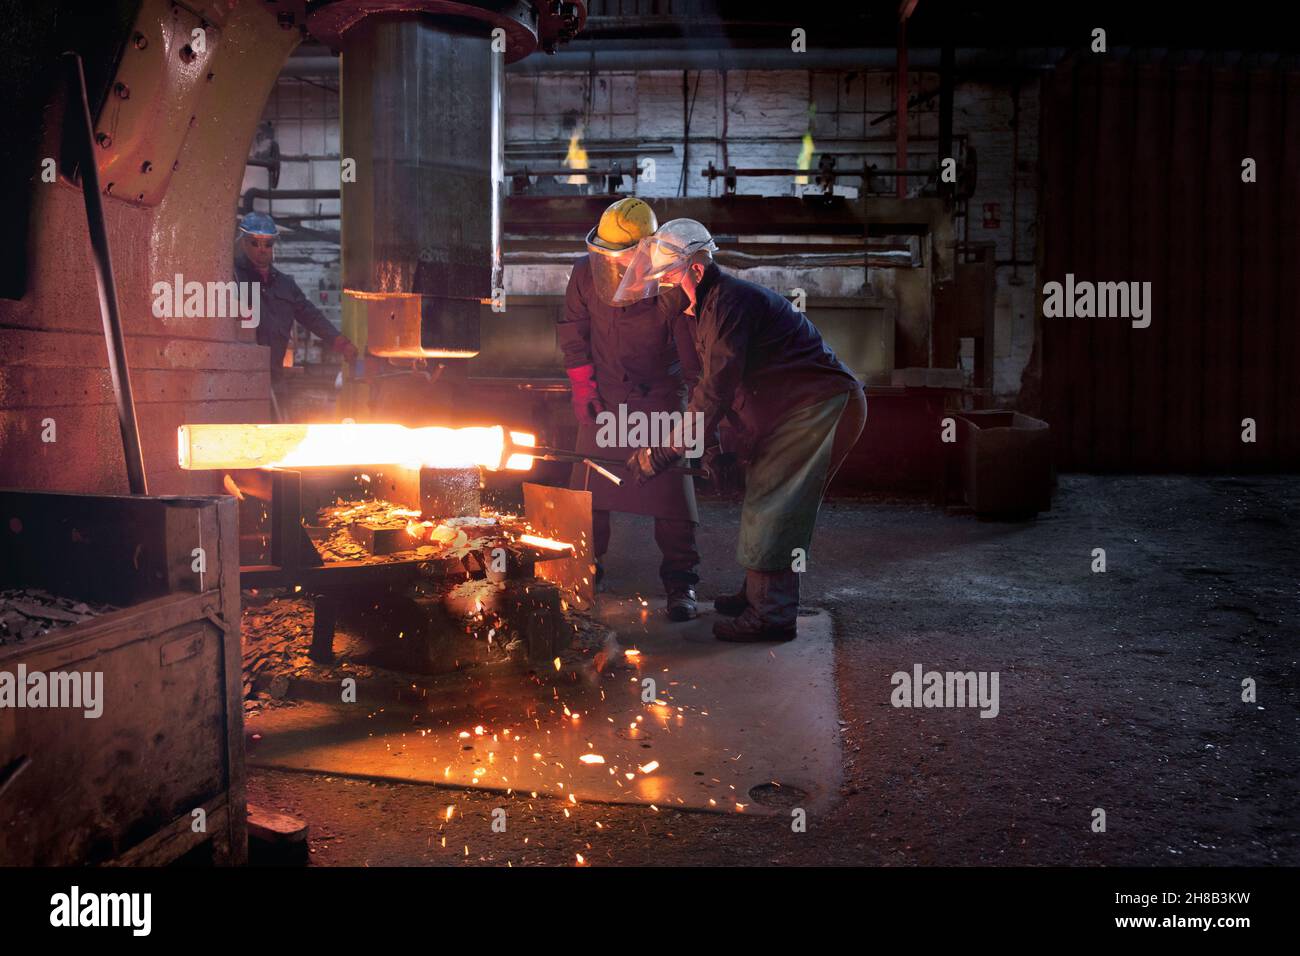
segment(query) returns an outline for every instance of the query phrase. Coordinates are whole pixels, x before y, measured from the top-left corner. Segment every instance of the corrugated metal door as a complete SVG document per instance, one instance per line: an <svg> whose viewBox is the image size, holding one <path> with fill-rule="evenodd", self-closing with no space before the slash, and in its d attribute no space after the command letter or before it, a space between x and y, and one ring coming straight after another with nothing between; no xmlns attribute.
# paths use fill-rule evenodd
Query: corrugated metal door
<svg viewBox="0 0 1300 956"><path fill-rule="evenodd" d="M1045 80L1042 119L1041 281L1132 281L1152 283L1151 327L1139 330L1122 318L1042 318L1042 414L1054 427L1060 468L1105 471L1182 471L1297 470L1300 458L1300 73L1271 69L1224 68L1207 64L1107 62L1064 62ZM1242 420L1256 421L1257 442L1242 442ZM1243 159L1255 159L1257 182L1242 182Z"/></svg>

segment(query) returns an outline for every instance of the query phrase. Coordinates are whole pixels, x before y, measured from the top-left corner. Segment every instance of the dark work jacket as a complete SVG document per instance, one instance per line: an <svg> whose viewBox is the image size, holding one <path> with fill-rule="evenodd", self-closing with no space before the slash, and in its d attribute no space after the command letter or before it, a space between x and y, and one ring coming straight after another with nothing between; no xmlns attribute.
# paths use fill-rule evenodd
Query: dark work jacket
<svg viewBox="0 0 1300 956"><path fill-rule="evenodd" d="M687 394L699 375L692 330L681 309L685 300L672 296L659 296L625 307L608 306L596 295L588 258L583 257L575 264L566 290L564 316L557 324L557 334L566 369L594 364L598 389L603 402L610 408L634 396ZM667 403L662 410L678 410L676 403Z"/></svg>
<svg viewBox="0 0 1300 956"><path fill-rule="evenodd" d="M716 264L710 264L698 287L694 334L701 368L699 380L692 393L689 410L703 413L705 434L711 436L721 420L731 411L755 442L791 412L861 386L855 376L835 357L811 322L778 293L721 271Z"/></svg>
<svg viewBox="0 0 1300 956"><path fill-rule="evenodd" d="M341 334L317 307L311 303L293 279L271 265L268 281L263 281L259 273L244 256L236 254L234 271L237 280L243 282L258 282L260 286L260 322L255 331L257 343L270 348L269 361L273 376L282 368L287 346L295 321L331 345Z"/></svg>
<svg viewBox="0 0 1300 956"><path fill-rule="evenodd" d="M606 305L596 294L587 257L576 262L566 290L564 315L557 323L557 335L566 368L594 365L599 397L609 411L617 413L617 406L624 403L630 412L680 412L699 373L690 321L682 313L685 297L666 294L623 308ZM651 515L663 518L698 520L692 480L678 472L665 473L640 486L620 464L609 468L625 480L618 487L579 464L572 470L571 487L592 491L594 509ZM624 460L632 448L602 448L596 444L596 426L579 426L576 452L593 457Z"/></svg>

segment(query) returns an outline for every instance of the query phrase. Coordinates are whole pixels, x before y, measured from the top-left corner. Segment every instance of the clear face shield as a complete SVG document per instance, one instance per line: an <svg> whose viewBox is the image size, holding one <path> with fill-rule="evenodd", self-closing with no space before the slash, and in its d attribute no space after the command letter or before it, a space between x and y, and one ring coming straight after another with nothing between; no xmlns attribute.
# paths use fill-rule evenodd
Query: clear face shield
<svg viewBox="0 0 1300 956"><path fill-rule="evenodd" d="M703 250L714 252L718 249L712 238L699 240L683 245L663 237L651 236L641 240L614 297L615 304L624 306L659 295L680 285L695 254Z"/></svg>
<svg viewBox="0 0 1300 956"><path fill-rule="evenodd" d="M607 305L614 306L621 304L615 301L616 294L628 268L634 257L638 247L633 245L621 250L612 250L595 242L595 228L587 236L586 246L589 252L588 257L596 295Z"/></svg>

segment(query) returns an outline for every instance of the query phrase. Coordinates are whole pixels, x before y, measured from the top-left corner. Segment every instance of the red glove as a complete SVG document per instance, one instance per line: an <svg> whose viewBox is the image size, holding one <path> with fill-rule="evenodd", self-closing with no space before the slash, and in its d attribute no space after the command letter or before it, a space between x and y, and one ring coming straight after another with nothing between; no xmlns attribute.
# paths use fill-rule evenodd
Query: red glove
<svg viewBox="0 0 1300 956"><path fill-rule="evenodd" d="M596 425L596 415L606 410L598 394L593 364L566 369L571 385L571 399L575 415L579 423L585 425Z"/></svg>
<svg viewBox="0 0 1300 956"><path fill-rule="evenodd" d="M358 352L356 348L350 340L343 335L339 335L331 344L332 351L342 354L347 362L351 362L357 358Z"/></svg>

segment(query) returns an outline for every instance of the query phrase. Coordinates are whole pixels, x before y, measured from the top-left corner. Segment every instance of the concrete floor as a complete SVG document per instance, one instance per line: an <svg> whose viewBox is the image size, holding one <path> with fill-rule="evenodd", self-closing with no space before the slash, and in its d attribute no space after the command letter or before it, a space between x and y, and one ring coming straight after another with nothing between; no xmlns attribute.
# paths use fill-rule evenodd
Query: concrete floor
<svg viewBox="0 0 1300 956"><path fill-rule="evenodd" d="M829 609L835 624L836 673L845 761L841 800L796 833L787 820L540 800L270 771L253 771L249 800L310 819L314 864L575 864L770 864L1300 864L1300 672L1296 637L1300 624L1300 478L1065 477L1052 512L1030 523L994 523L909 501L831 501L824 508L804 586L805 603ZM975 709L901 709L891 706L892 674L915 666L943 671L998 671L1001 712L983 720ZM703 594L709 598L736 583L732 560L738 505L711 501L702 507ZM615 544L645 540L611 559L609 573L618 590L651 590L657 562L646 522L628 518L615 527ZM508 832L493 833L490 817L497 806L508 809ZM1092 572L1094 548L1106 549L1107 572ZM1244 678L1256 683L1257 702L1241 701ZM1106 812L1106 832L1092 831L1096 808Z"/></svg>

